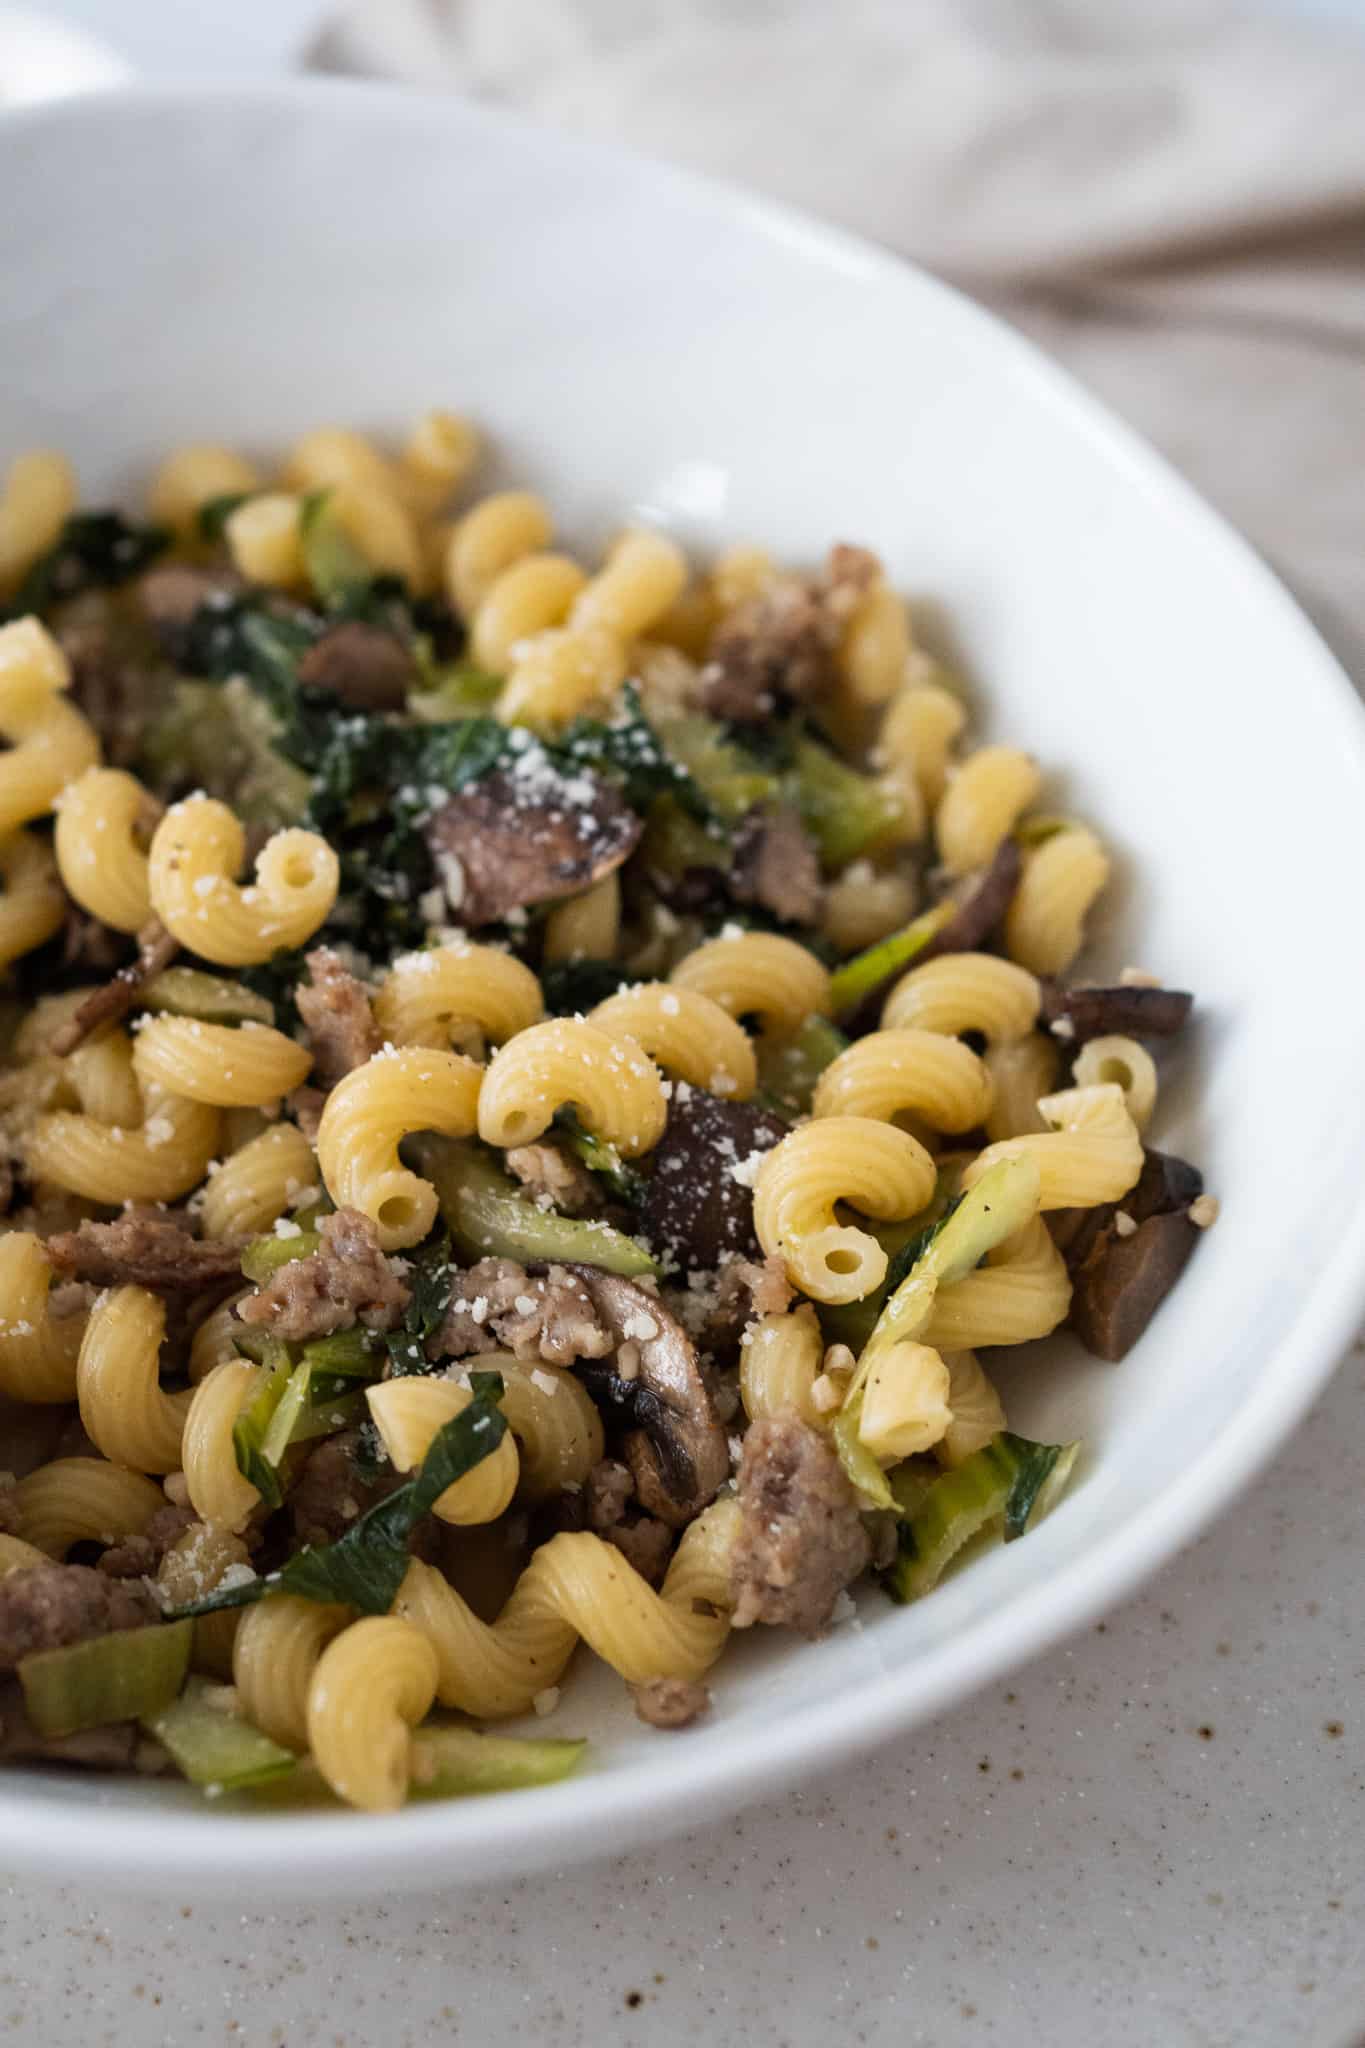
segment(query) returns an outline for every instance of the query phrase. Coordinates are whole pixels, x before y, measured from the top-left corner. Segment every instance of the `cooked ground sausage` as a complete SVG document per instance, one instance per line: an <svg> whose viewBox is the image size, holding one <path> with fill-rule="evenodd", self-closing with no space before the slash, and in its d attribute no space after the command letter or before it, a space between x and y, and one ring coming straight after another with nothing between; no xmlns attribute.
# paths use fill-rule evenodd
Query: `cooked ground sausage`
<svg viewBox="0 0 1365 2048"><path fill-rule="evenodd" d="M870 1548L853 1489L834 1451L823 1437L793 1416L755 1419L745 1436L738 1480L741 1520L731 1565L735 1602L733 1626L746 1627L758 1622L789 1625L813 1638L827 1626L839 1595L866 1567Z"/></svg>
<svg viewBox="0 0 1365 2048"><path fill-rule="evenodd" d="M310 979L295 990L295 1001L313 1052L315 1073L325 1089L331 1087L379 1050L382 1042L367 991L332 949L318 946L305 957Z"/></svg>
<svg viewBox="0 0 1365 2048"><path fill-rule="evenodd" d="M241 1243L235 1240L194 1239L178 1220L131 1213L109 1222L82 1221L75 1231L60 1233L47 1239L47 1255L57 1274L103 1287L133 1284L156 1292L197 1291L240 1280Z"/></svg>
<svg viewBox="0 0 1365 2048"><path fill-rule="evenodd" d="M788 923L814 924L820 917L824 894L817 850L795 810L785 804L774 809L757 805L741 822L735 833L729 881L730 892L737 901L759 905Z"/></svg>
<svg viewBox="0 0 1365 2048"><path fill-rule="evenodd" d="M126 1581L104 1575L89 1566L55 1563L15 1568L0 1579L0 1672L12 1671L25 1657L108 1633L142 1626L160 1619L160 1610L152 1593L140 1580Z"/></svg>
<svg viewBox="0 0 1365 2048"><path fill-rule="evenodd" d="M446 1315L427 1349L433 1358L466 1356L489 1350L496 1342L505 1345L519 1358L566 1365L580 1358L600 1358L613 1349L615 1341L580 1280L561 1266L551 1266L543 1277L530 1275L524 1267L509 1259L486 1257L457 1279Z"/></svg>
<svg viewBox="0 0 1365 2048"><path fill-rule="evenodd" d="M398 1323L410 1299L410 1290L382 1252L374 1224L360 1212L346 1207L322 1219L320 1227L321 1244L315 1254L283 1264L266 1284L240 1303L237 1313L244 1322L265 1326L272 1334L289 1341L304 1341L361 1323L373 1331L388 1331Z"/></svg>

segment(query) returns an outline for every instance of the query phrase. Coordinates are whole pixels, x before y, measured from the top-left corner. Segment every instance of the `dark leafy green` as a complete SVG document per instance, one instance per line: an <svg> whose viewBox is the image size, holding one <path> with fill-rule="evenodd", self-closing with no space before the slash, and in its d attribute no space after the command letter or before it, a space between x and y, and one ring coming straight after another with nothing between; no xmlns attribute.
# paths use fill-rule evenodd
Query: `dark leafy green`
<svg viewBox="0 0 1365 2048"><path fill-rule="evenodd" d="M540 977L546 1009L552 1015L571 1015L591 1009L629 983L632 978L628 971L616 963L592 960L548 963L541 968Z"/></svg>
<svg viewBox="0 0 1365 2048"><path fill-rule="evenodd" d="M331 1545L306 1547L268 1576L220 1590L174 1611L172 1618L180 1619L247 1605L278 1591L328 1604L345 1604L372 1615L389 1612L410 1562L408 1540L414 1527L443 1493L496 1449L507 1429L506 1417L484 1391L436 1434L417 1475L372 1508Z"/></svg>
<svg viewBox="0 0 1365 2048"><path fill-rule="evenodd" d="M11 616L45 612L55 603L94 588L115 588L133 579L157 557L169 543L169 534L160 527L131 522L115 511L77 513L67 520L55 545L28 570L9 607Z"/></svg>
<svg viewBox="0 0 1365 2048"><path fill-rule="evenodd" d="M411 1297L400 1329L386 1336L384 1342L389 1355L391 1377L427 1374L433 1369L426 1355L426 1341L442 1323L450 1302L457 1270L452 1263L450 1236L448 1230L414 1257L411 1278Z"/></svg>
<svg viewBox="0 0 1365 2048"><path fill-rule="evenodd" d="M637 690L628 683L622 692L621 713L609 722L583 717L573 721L556 750L565 761L591 769L615 779L630 806L643 816L659 796L670 795L693 816L709 824L715 821L715 810L697 780L671 756L643 712Z"/></svg>

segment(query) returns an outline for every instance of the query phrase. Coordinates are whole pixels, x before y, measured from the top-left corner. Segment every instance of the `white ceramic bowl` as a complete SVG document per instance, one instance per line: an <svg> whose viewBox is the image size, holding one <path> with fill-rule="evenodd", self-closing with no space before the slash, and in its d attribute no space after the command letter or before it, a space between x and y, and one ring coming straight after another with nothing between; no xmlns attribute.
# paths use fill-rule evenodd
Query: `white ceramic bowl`
<svg viewBox="0 0 1365 2048"><path fill-rule="evenodd" d="M1155 457L1015 337L944 287L851 239L722 188L450 103L318 83L265 92L114 96L0 121L0 457L48 441L72 450L94 497L129 486L167 445L206 434L269 451L307 424L333 420L392 430L432 402L470 409L496 437L506 474L547 488L568 530L591 544L632 510L663 519L693 543L750 535L808 559L836 535L872 544L904 588L945 608L990 730L1024 740L1056 771L1055 795L1101 823L1123 862L1100 967L1136 960L1199 992L1199 1027L1171 1065L1156 1135L1204 1164L1224 1213L1144 1341L1119 1368L1091 1362L1065 1341L1008 1376L1011 1420L1034 1437L1084 1436L1088 1454L1071 1496L1027 1541L988 1553L909 1611L866 1595L860 1620L813 1647L773 1635L737 1642L719 1669L714 1714L681 1737L648 1734L626 1712L617 1683L579 1672L551 1729L595 1735L592 1769L563 1787L371 1818L229 1816L179 1786L12 1774L0 1785L0 1863L139 1885L319 1895L492 1877L614 1849L737 1805L942 1710L1116 1601L1204 1524L1281 1444L1343 1348L1365 1291L1365 1105L1359 1085L1365 957L1343 912L1365 864L1365 724L1345 678L1265 567Z"/></svg>

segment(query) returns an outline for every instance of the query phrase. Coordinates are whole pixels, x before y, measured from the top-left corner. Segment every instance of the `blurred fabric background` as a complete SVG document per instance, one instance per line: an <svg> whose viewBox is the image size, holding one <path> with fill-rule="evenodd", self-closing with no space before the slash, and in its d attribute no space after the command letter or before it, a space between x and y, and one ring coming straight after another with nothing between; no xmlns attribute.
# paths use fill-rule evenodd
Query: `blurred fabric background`
<svg viewBox="0 0 1365 2048"><path fill-rule="evenodd" d="M1365 668L1365 0L899 0L331 0L44 0L43 15L95 31L144 76L256 77L307 65L457 92L731 178L853 228L953 279L1024 327L1150 437L1270 556L1359 678Z"/></svg>
<svg viewBox="0 0 1365 2048"><path fill-rule="evenodd" d="M863 232L993 301L1155 440L1273 559L1360 678L1365 661L1365 6L1336 0L1333 18L1213 0L1145 0L1141 7L1076 0L660 0L360 0L323 32L318 63L452 89L732 178ZM857 334L850 334L850 376L857 375Z"/></svg>

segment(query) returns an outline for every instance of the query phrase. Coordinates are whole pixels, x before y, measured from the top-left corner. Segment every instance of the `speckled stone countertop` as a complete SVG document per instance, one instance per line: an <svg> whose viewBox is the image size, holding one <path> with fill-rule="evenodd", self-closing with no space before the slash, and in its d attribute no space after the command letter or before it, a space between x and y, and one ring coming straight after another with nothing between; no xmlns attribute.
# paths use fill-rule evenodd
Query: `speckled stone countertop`
<svg viewBox="0 0 1365 2048"><path fill-rule="evenodd" d="M159 1905L6 1881L0 1844L0 2038L48 2048L176 2048L202 2042L290 2048L421 2048L447 2042L579 2048L884 2044L920 2048L1362 2048L1365 2032L1365 1339L1269 1474L1146 1592L1075 1642L945 1718L791 1796L648 1853L507 1887L342 1911L255 1913L169 1902Z"/></svg>

